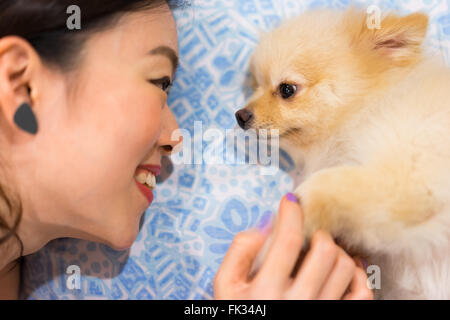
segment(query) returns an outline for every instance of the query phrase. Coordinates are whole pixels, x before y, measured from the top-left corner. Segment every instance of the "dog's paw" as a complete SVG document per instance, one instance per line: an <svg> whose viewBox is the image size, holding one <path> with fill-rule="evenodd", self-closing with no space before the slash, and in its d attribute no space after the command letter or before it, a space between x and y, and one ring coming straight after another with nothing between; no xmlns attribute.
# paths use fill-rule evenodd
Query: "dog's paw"
<svg viewBox="0 0 450 320"><path fill-rule="evenodd" d="M306 182L303 183L295 189L294 193L300 201L301 206L303 215L303 233L305 240L309 243L313 233L319 229L319 220L317 216L317 211L312 208L320 207L320 193L310 189L310 183Z"/></svg>
<svg viewBox="0 0 450 320"><path fill-rule="evenodd" d="M337 171L330 169L316 173L295 189L294 193L299 198L304 218L304 234L307 239L310 239L313 233L319 229L329 232L333 234L340 221L336 220L339 216L339 212L343 210L346 205L347 200L345 199L346 195L340 193L341 189L339 187L343 182L344 177Z"/></svg>

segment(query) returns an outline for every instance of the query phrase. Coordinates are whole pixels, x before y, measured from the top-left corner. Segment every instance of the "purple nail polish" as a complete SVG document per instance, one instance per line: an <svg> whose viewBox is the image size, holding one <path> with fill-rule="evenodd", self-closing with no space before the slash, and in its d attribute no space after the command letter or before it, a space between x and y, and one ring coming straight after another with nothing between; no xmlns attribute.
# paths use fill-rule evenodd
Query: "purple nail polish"
<svg viewBox="0 0 450 320"><path fill-rule="evenodd" d="M263 213L261 218L256 226L259 231L265 234L267 234L269 231L271 227L272 217L272 213L271 211L267 211Z"/></svg>
<svg viewBox="0 0 450 320"><path fill-rule="evenodd" d="M286 195L286 199L292 202L299 203L299 202L296 196L292 193L287 193Z"/></svg>

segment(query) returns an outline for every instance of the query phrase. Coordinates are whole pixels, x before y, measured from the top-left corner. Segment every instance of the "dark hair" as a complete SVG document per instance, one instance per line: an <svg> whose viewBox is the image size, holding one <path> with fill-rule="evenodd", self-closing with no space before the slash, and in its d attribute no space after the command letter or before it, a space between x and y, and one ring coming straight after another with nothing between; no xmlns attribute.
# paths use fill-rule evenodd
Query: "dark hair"
<svg viewBox="0 0 450 320"><path fill-rule="evenodd" d="M9 35L17 35L27 40L39 54L43 61L66 70L74 64L74 60L79 52L81 47L88 36L95 32L111 26L115 20L125 13L160 7L164 4L168 4L171 8L179 5L179 1L153 0L31 0L0 0L0 38ZM71 5L76 5L81 9L81 30L68 30L67 21L70 15L66 12Z"/></svg>
<svg viewBox="0 0 450 320"><path fill-rule="evenodd" d="M168 3L170 8L179 7L183 1L157 0L0 0L0 38L11 35L18 36L28 41L40 56L44 63L57 67L63 71L69 70L75 65L83 45L89 36L106 28L113 26L117 19L126 13L135 12L147 9L157 9ZM23 254L23 243L19 238L16 231L22 215L22 209L20 201L12 201L11 193L6 193L4 186L0 180L0 199L5 202L11 217L15 217L13 227L9 226L2 212L0 212L0 231L7 231L6 235L0 236L0 244L4 243L11 237L16 237L20 243L20 258ZM68 7L76 4L80 8L81 16L81 30L75 30L67 29Z"/></svg>

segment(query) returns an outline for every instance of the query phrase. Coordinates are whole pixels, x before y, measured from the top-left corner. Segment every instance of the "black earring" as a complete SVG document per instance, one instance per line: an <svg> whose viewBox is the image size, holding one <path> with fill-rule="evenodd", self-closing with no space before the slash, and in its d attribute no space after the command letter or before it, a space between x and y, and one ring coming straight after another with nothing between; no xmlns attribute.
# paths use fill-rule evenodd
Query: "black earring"
<svg viewBox="0 0 450 320"><path fill-rule="evenodd" d="M23 103L17 110L14 116L14 122L16 123L18 127L27 132L31 134L36 134L38 130L37 121L34 113L32 109L28 103Z"/></svg>

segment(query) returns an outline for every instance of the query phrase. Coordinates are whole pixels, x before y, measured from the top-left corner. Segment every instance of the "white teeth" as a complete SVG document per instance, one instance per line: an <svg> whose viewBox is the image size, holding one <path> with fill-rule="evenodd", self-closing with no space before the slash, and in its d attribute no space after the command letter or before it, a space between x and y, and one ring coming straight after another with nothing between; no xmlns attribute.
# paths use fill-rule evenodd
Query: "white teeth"
<svg viewBox="0 0 450 320"><path fill-rule="evenodd" d="M137 175L136 179L142 184L144 184L146 181L147 176L146 173L143 172L141 173L138 175Z"/></svg>
<svg viewBox="0 0 450 320"><path fill-rule="evenodd" d="M149 172L148 174L144 172L140 172L136 177L136 180L140 183L145 185L152 189L154 189L156 186L156 178L153 174Z"/></svg>
<svg viewBox="0 0 450 320"><path fill-rule="evenodd" d="M149 173L147 177L145 182L149 187L153 189L154 188L156 187L156 177L151 173Z"/></svg>

